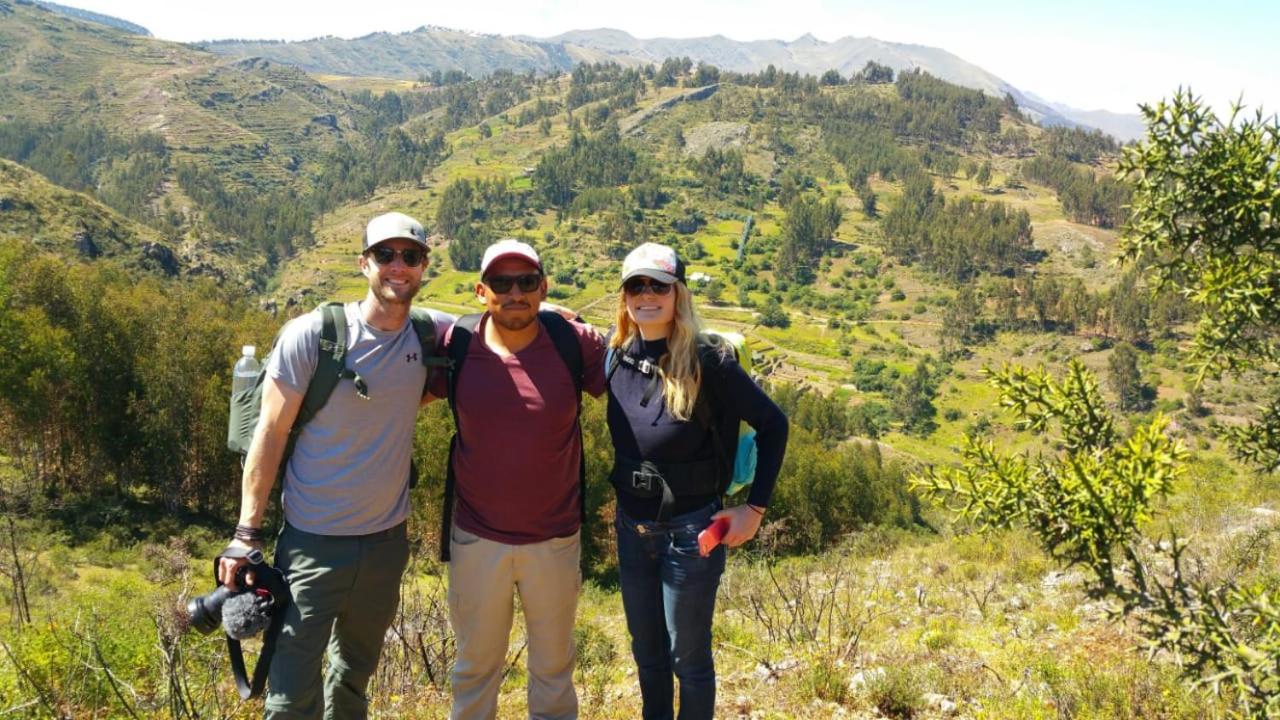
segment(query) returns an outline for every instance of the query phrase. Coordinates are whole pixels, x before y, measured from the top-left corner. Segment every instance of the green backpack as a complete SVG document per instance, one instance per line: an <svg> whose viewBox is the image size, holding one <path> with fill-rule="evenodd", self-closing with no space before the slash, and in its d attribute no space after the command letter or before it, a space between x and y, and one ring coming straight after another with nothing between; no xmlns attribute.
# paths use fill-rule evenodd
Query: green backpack
<svg viewBox="0 0 1280 720"><path fill-rule="evenodd" d="M292 427L279 470L281 478L302 428L319 412L342 379L350 379L361 397L367 397L368 387L358 374L346 367L345 358L347 351L347 326L343 302L326 302L317 307L322 319L319 354L315 371L307 387L300 409ZM259 418L268 362L264 363L252 387L231 395L227 447L242 456L248 453ZM436 353L436 325L426 308L411 307L410 318L420 342L422 363L429 369L448 365L448 359ZM416 481L416 468L412 468L411 485ZM279 339L277 335L272 351Z"/></svg>

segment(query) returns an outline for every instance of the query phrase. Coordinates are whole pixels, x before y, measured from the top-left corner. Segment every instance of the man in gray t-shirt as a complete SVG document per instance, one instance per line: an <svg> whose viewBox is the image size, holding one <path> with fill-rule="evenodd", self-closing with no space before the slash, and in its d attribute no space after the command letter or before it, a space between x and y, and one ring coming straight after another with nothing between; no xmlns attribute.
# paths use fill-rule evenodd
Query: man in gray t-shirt
<svg viewBox="0 0 1280 720"><path fill-rule="evenodd" d="M320 313L295 318L284 327L268 360L259 422L245 462L240 517L231 547L262 547L262 517L274 482L284 461L282 500L286 522L276 545L276 563L289 579L293 602L287 610L270 669L265 704L267 717L364 717L367 713L365 690L379 658L385 633L395 615L400 579L408 560L407 517L411 450L417 409L428 400L421 344L409 317L410 304L421 284L428 250L422 225L406 215L391 213L374 218L367 227L359 265L370 286L364 300L344 305L347 337L346 367L366 382L368 399L361 397L350 379L341 380L324 405L302 429L290 457L283 459L288 437L320 357ZM221 559L220 581L233 587L235 568L245 560ZM438 342L454 318L433 311ZM321 659L327 647L329 669L321 696Z"/></svg>

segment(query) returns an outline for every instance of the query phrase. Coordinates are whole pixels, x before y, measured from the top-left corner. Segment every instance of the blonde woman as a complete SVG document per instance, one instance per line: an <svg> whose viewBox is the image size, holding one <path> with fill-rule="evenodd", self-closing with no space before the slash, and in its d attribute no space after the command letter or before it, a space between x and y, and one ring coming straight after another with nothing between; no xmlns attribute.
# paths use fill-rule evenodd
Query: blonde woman
<svg viewBox="0 0 1280 720"><path fill-rule="evenodd" d="M732 353L710 342L701 329L684 277L684 264L672 248L649 242L633 250L624 260L616 326L609 342L607 419L616 454L611 479L617 494L616 524L621 589L646 719L673 718L674 678L680 679L680 720L713 717L716 682L710 642L715 595L725 564L724 545L736 546L751 540L762 522L783 457L788 427L785 415L739 366ZM722 509L721 497L732 469L739 421L744 419L757 432L758 459L756 475L745 503ZM704 557L699 553L698 534L722 516L729 522L721 544Z"/></svg>

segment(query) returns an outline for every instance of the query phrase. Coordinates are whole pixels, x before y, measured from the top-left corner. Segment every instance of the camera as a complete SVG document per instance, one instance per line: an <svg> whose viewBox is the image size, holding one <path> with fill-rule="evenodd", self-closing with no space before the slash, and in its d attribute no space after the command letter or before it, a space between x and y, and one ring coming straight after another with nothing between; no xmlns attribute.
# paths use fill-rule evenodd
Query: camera
<svg viewBox="0 0 1280 720"><path fill-rule="evenodd" d="M190 627L203 634L209 634L222 625L229 636L239 639L256 634L267 627L274 613L287 605L290 596L286 579L280 571L268 564L259 549L245 551L229 549L214 560L214 574L216 583L218 562L223 557L243 557L249 561L237 569L235 579L240 590L233 590L223 585L204 595L194 597L187 603L187 614ZM253 580L252 587L247 582L251 575Z"/></svg>

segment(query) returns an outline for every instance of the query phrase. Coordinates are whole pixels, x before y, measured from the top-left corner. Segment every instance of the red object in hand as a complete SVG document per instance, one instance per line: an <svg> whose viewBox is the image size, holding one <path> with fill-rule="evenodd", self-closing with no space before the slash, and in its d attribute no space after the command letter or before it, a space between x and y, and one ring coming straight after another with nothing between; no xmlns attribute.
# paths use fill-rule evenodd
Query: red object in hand
<svg viewBox="0 0 1280 720"><path fill-rule="evenodd" d="M712 522L708 527L699 533L698 538L699 551L701 556L707 557L716 546L720 544L730 525L728 517L720 517Z"/></svg>

